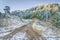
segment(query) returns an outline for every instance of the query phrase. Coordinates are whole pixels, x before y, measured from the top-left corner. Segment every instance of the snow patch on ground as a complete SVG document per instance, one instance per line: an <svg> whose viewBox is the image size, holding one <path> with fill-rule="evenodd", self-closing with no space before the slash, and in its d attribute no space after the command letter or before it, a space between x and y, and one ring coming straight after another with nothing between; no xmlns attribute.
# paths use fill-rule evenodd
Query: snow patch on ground
<svg viewBox="0 0 60 40"><path fill-rule="evenodd" d="M28 40L28 38L26 32L18 32L20 33L16 33L11 39L12 40Z"/></svg>
<svg viewBox="0 0 60 40"><path fill-rule="evenodd" d="M3 37L11 33L12 32L8 32L6 33L2 33L1 32L0 37Z"/></svg>
<svg viewBox="0 0 60 40"><path fill-rule="evenodd" d="M10 33L16 29L24 26L25 25L29 24L31 21L29 20L24 20L19 22L18 22L11 26L5 27L1 27L0 30L0 40L3 40L3 36L4 38L5 36L10 34ZM10 39L13 40L15 40L16 37L16 40L19 40L20 37L21 39L22 40L23 37L24 39L24 36L26 40L27 38L25 36L26 33L17 33L17 35L16 33L17 37L15 36L15 39L14 37L13 35L13 37L14 39ZM11 30L11 31L10 32L10 30ZM19 35L20 35L20 36L19 37ZM9 40L9 39L8 38L8 40Z"/></svg>
<svg viewBox="0 0 60 40"><path fill-rule="evenodd" d="M30 23L30 21L28 20L23 20L23 23L22 21L11 26L7 27L1 27L0 29L0 33L3 32L5 32L16 29L17 28L21 27Z"/></svg>
<svg viewBox="0 0 60 40"><path fill-rule="evenodd" d="M53 29L49 27L44 25L37 22L33 24L34 26L34 28L35 26L37 31L39 29L38 33L40 31L42 31L41 36L45 38L47 40L60 40L60 37L56 34L58 33L54 32L56 30L53 30Z"/></svg>

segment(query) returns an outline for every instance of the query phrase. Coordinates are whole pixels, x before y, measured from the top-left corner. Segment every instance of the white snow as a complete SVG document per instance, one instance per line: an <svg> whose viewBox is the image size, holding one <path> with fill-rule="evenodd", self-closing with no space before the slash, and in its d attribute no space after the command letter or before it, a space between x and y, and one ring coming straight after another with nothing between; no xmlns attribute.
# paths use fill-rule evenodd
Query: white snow
<svg viewBox="0 0 60 40"><path fill-rule="evenodd" d="M3 37L11 33L12 32L7 32L6 33L2 33L1 32L0 37Z"/></svg>
<svg viewBox="0 0 60 40"><path fill-rule="evenodd" d="M46 40L59 40L56 38L46 38Z"/></svg>
<svg viewBox="0 0 60 40"><path fill-rule="evenodd" d="M30 21L28 20L23 20L23 22L20 22L8 27L1 27L0 29L0 33L3 32L5 32L16 29L17 28L21 27L30 23Z"/></svg>
<svg viewBox="0 0 60 40"><path fill-rule="evenodd" d="M60 40L60 39L58 39L58 35L56 35L56 32L54 32L55 30L53 30L53 29L47 26L43 26L43 24L41 24L39 25L39 23L37 22L32 25L34 25L34 27L38 28L39 30L42 31L42 34L41 35L42 35L42 37L45 37L46 38L46 40L57 40L57 39ZM43 30L43 31L42 30Z"/></svg>
<svg viewBox="0 0 60 40"><path fill-rule="evenodd" d="M26 32L18 32L20 33L16 33L11 39L12 40L28 40L28 38Z"/></svg>

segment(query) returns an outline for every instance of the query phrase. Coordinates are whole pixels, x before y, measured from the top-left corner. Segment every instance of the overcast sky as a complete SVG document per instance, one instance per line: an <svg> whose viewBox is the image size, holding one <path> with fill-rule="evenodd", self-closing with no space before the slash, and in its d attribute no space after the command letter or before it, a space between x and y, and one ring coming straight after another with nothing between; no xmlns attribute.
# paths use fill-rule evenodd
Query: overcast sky
<svg viewBox="0 0 60 40"><path fill-rule="evenodd" d="M11 7L11 11L17 10L21 10L33 7L39 4L43 4L52 3L59 3L60 1L60 0L0 0L0 11L3 12L4 6L10 6Z"/></svg>

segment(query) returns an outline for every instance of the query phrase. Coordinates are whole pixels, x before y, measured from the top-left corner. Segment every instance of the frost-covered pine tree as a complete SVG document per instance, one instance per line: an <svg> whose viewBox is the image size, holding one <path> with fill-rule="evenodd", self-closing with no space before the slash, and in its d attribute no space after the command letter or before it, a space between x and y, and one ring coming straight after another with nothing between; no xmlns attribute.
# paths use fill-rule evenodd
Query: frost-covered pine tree
<svg viewBox="0 0 60 40"><path fill-rule="evenodd" d="M60 27L60 12L56 12L52 20L53 25L57 27Z"/></svg>
<svg viewBox="0 0 60 40"><path fill-rule="evenodd" d="M10 7L9 6L5 6L4 10L5 12L5 17L9 17L10 15L9 16L10 12Z"/></svg>
<svg viewBox="0 0 60 40"><path fill-rule="evenodd" d="M48 18L51 18L51 14L49 10L42 10L41 14L41 18L46 21L50 19Z"/></svg>
<svg viewBox="0 0 60 40"><path fill-rule="evenodd" d="M0 11L0 18L4 17L3 16L3 15Z"/></svg>

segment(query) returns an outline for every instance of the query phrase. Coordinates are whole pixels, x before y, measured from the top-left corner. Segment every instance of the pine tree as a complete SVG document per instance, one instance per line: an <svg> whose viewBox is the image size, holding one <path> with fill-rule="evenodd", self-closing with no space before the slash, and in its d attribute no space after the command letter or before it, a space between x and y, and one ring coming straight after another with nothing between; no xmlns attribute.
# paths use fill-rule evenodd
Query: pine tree
<svg viewBox="0 0 60 40"><path fill-rule="evenodd" d="M55 25L53 26L60 27L60 12L56 12L54 16L53 15L52 24Z"/></svg>
<svg viewBox="0 0 60 40"><path fill-rule="evenodd" d="M5 11L5 15L6 19L8 17L10 17L10 7L9 6L5 6L4 11Z"/></svg>

